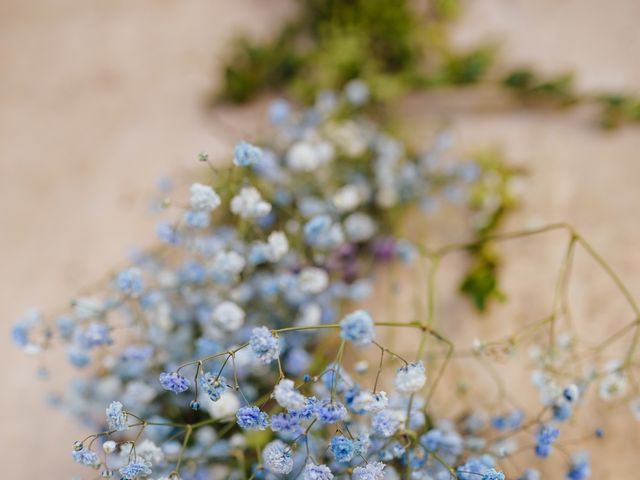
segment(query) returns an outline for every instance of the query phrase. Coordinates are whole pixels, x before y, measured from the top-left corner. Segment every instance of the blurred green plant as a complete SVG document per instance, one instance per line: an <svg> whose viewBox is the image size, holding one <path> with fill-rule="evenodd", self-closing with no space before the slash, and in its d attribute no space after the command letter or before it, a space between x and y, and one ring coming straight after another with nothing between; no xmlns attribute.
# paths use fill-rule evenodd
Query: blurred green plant
<svg viewBox="0 0 640 480"><path fill-rule="evenodd" d="M412 89L421 88L442 84L466 84L478 82L493 61L493 49L485 46L470 52L458 53L449 48L443 25L458 14L458 0L440 0L432 2L423 10L416 10L408 0L299 0L299 15L283 27L274 39L261 43L253 42L246 38L237 38L223 72L224 82L217 98L237 102L246 102L267 89L285 90L303 101L310 101L318 91L326 89L340 90L349 80L356 78L364 80L370 86L375 99L384 100Z"/></svg>
<svg viewBox="0 0 640 480"><path fill-rule="evenodd" d="M474 231L476 242L470 250L471 258L470 264L459 288L472 302L477 309L482 312L486 311L492 301L503 301L506 297L500 288L498 275L501 262L500 257L489 238L499 230L507 216L518 205L518 197L513 188L514 181L525 172L507 164L497 152L488 151L479 153L474 157L484 172L485 181L476 185L469 194L469 206L472 211L479 212Z"/></svg>
<svg viewBox="0 0 640 480"><path fill-rule="evenodd" d="M298 14L284 26L273 39L257 43L245 37L237 38L223 67L223 83L215 99L243 104L266 90L280 91L308 104L320 90L338 90L354 78L362 79L370 86L373 99L381 102L410 91L449 86L465 86L483 83L494 83L510 92L525 105L563 108L580 103L594 105L599 111L599 124L604 128L611 129L625 123L640 121L640 98L614 92L598 94L582 94L575 88L573 74L565 73L546 77L529 68L508 68L506 72L499 64L496 45L483 44L466 51L455 48L449 40L448 27L459 16L461 8L459 0L429 0L421 2L405 0L298 0Z"/></svg>
<svg viewBox="0 0 640 480"><path fill-rule="evenodd" d="M578 97L573 90L573 75L569 74L564 74L554 77L546 79L542 79L532 70L523 68L515 70L505 76L502 82L503 85L521 98L525 103L541 102L562 107L571 105L578 101Z"/></svg>

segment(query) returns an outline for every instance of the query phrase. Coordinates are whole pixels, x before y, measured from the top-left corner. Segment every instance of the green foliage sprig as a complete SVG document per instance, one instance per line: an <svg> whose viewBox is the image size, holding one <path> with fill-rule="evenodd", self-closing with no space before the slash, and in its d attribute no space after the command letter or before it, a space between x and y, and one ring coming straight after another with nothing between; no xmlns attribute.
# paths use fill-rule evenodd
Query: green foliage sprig
<svg viewBox="0 0 640 480"><path fill-rule="evenodd" d="M582 94L575 88L573 75L569 73L545 76L528 67L504 68L500 66L496 45L482 44L468 50L457 49L449 39L448 28L460 12L459 0L431 0L424 5L407 0L299 0L299 14L288 22L273 39L258 43L244 37L237 39L223 68L223 83L215 99L241 103L248 101L265 90L282 91L308 104L320 90L341 90L347 82L355 78L362 79L370 86L374 100L384 101L407 92L447 86L461 86L493 84L514 94L524 105L562 108L577 104L590 104L598 109L598 124L607 130L627 123L640 121L640 97L618 92L590 93Z"/></svg>

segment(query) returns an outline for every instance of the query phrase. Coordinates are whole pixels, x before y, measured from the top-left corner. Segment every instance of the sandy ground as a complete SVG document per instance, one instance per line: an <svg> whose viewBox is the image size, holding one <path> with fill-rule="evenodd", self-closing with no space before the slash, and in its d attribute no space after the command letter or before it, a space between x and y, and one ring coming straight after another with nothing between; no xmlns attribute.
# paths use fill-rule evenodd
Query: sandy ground
<svg viewBox="0 0 640 480"><path fill-rule="evenodd" d="M59 307L78 289L100 278L124 258L128 248L148 242L153 234L152 221L146 216L147 198L159 176L174 173L184 176L198 151L223 152L235 141L217 127L217 121L203 106L224 42L240 29L266 35L290 10L289 2L269 0L268 10L260 0L214 1L140 0L43 1L36 3L8 0L0 3L0 252L0 320L5 330L26 307L37 304L45 310ZM594 127L587 112L554 113L494 108L473 95L420 96L405 106L416 131L442 124L443 117L456 133L461 149L499 145L508 157L529 170L522 213L512 221L514 227L560 220L570 221L593 242L640 297L640 230L637 225L640 131L636 127L605 134ZM640 4L632 0L617 0L604 4L597 0L474 0L456 31L462 45L482 37L503 41L509 61L532 63L551 72L574 68L583 88L626 88L640 92L640 64L636 63L640 42L637 32ZM28 361L0 335L5 390L0 401L4 424L0 436L4 475L13 479L66 478L78 470L67 460L70 443L82 432L72 421L48 410L43 399L46 388L34 381L35 363ZM584 313L592 314L594 325L604 325L613 316L625 316L606 283L586 267L577 271L594 281L578 290ZM640 426L629 423L619 425L626 452L623 462L602 462L596 478L635 478L638 464L632 453L640 441ZM546 279L529 263L521 267L533 282L522 282L522 270L505 272L520 282L523 299L509 313L522 316L530 314L531 296ZM551 239L538 251L531 243L508 248L511 259L552 259L557 240ZM234 120L250 135L256 118L245 113Z"/></svg>

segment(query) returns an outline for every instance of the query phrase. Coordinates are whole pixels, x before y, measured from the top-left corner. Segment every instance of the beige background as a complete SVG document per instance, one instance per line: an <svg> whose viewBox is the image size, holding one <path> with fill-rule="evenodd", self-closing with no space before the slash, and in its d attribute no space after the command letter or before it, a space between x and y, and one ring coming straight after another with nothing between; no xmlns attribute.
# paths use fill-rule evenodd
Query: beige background
<svg viewBox="0 0 640 480"><path fill-rule="evenodd" d="M211 1L139 0L38 1L6 0L0 3L0 226L0 319L4 332L25 308L36 304L46 311L63 305L78 289L98 279L123 259L129 247L147 243L153 237L153 224L146 214L147 200L157 178L166 174L186 175L198 151L226 152L235 141L204 104L225 41L238 31L249 30L263 36L276 27L292 9L286 0L261 0ZM607 257L636 294L640 294L640 230L637 226L640 129L629 127L607 134L594 128L588 111L557 113L514 110L468 94L418 96L405 106L419 136L420 127L431 128L445 120L456 130L460 149L500 145L506 155L529 170L522 213L511 222L513 227L565 219L575 224ZM639 34L640 3L633 0L602 1L598 0L473 0L456 31L456 39L463 45L482 37L503 41L505 58L515 63L530 62L550 72L575 69L582 88L626 88L640 93ZM35 362L27 360L2 334L0 341L3 362L2 429L0 436L4 475L13 479L66 478L78 470L67 460L71 443L83 432L72 421L48 409L43 399L47 386L34 381ZM607 284L595 279L596 291L583 296L585 314L594 310L605 323L609 313L620 315L618 306L610 311ZM256 112L234 112L231 121L249 136L264 110L259 104ZM628 447L617 478L633 478L639 464ZM639 444L639 424L621 423L620 437ZM598 478L610 478L617 462L601 462ZM531 254L527 246L511 248L511 257L521 260ZM525 313L535 298L527 297L513 308ZM536 281L524 285L527 295L537 290Z"/></svg>

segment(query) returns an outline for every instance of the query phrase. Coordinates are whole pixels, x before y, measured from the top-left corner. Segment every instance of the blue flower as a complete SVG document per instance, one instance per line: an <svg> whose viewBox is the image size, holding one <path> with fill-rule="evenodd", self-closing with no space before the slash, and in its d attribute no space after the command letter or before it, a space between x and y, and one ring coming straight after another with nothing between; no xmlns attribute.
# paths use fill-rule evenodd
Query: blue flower
<svg viewBox="0 0 640 480"><path fill-rule="evenodd" d="M319 403L316 397L306 397L304 407L290 410L290 412L296 415L301 420L310 420L316 416Z"/></svg>
<svg viewBox="0 0 640 480"><path fill-rule="evenodd" d="M41 323L41 315L37 309L30 309L27 313L20 318L13 327L11 331L12 340L20 347L26 347L29 343L29 334L31 330Z"/></svg>
<svg viewBox="0 0 640 480"><path fill-rule="evenodd" d="M577 385L573 384L569 384L563 391L563 397L568 401L572 403L576 402L579 399L580 395L580 389Z"/></svg>
<svg viewBox="0 0 640 480"><path fill-rule="evenodd" d="M210 213L206 211L199 211L189 210L184 213L183 217L185 224L191 227L195 228L204 229L208 227L210 223Z"/></svg>
<svg viewBox="0 0 640 480"><path fill-rule="evenodd" d="M493 468L491 468L483 474L482 479L483 480L504 480L505 476L502 472L498 471Z"/></svg>
<svg viewBox="0 0 640 480"><path fill-rule="evenodd" d="M478 480L479 476L482 475L494 467L494 461L490 456L484 455L480 457L473 457L467 460L467 462L457 468L456 473L460 480Z"/></svg>
<svg viewBox="0 0 640 480"><path fill-rule="evenodd" d="M428 452L436 452L440 455L449 458L456 458L463 452L463 442L461 437L456 431L450 430L444 430L437 428L435 429L431 429L420 437L420 442Z"/></svg>
<svg viewBox="0 0 640 480"><path fill-rule="evenodd" d="M261 326L263 327L253 328L250 340L250 346L252 351L262 363L268 364L279 358L280 352L280 343L278 338L273 335L267 327Z"/></svg>
<svg viewBox="0 0 640 480"><path fill-rule="evenodd" d="M266 413L261 411L259 407L255 406L247 406L239 409L236 414L237 422L240 427L246 430L263 430L268 427L269 423L268 416Z"/></svg>
<svg viewBox="0 0 640 480"><path fill-rule="evenodd" d="M301 375L307 370L311 362L311 355L303 348L292 348L287 354L284 361L284 368L286 372L292 375Z"/></svg>
<svg viewBox="0 0 640 480"><path fill-rule="evenodd" d="M361 433L354 441L355 455L358 456L366 457L368 451L371 444L370 438L368 433Z"/></svg>
<svg viewBox="0 0 640 480"><path fill-rule="evenodd" d="M259 163L262 157L262 149L244 141L242 141L235 146L233 163L238 166L244 167L256 165Z"/></svg>
<svg viewBox="0 0 640 480"><path fill-rule="evenodd" d="M143 291L142 275L140 269L136 268L130 268L118 274L116 281L117 288L123 293L132 297L138 297Z"/></svg>
<svg viewBox="0 0 640 480"><path fill-rule="evenodd" d="M273 472L273 473L285 475L291 472L293 468L293 460L290 448L283 442L279 440L274 440L266 445L263 451L263 458L266 468Z"/></svg>
<svg viewBox="0 0 640 480"><path fill-rule="evenodd" d="M329 468L325 465L317 465L313 463L307 463L303 472L303 480L333 480L334 476Z"/></svg>
<svg viewBox="0 0 640 480"><path fill-rule="evenodd" d="M152 471L150 467L150 463L142 459L138 459L134 462L130 463L119 470L123 480L134 480L141 477L150 475Z"/></svg>
<svg viewBox="0 0 640 480"><path fill-rule="evenodd" d="M11 334L12 339L18 346L23 347L27 345L29 341L28 336L29 332L29 328L22 324L17 324L12 327Z"/></svg>
<svg viewBox="0 0 640 480"><path fill-rule="evenodd" d="M304 225L304 237L307 244L314 247L325 248L331 248L344 242L344 234L339 224L334 224L330 216L323 214L315 216Z"/></svg>
<svg viewBox="0 0 640 480"><path fill-rule="evenodd" d="M354 442L342 435L339 435L332 438L330 445L330 449L337 461L343 463L347 463L352 460L354 456L356 451Z"/></svg>
<svg viewBox="0 0 640 480"><path fill-rule="evenodd" d="M566 478L568 480L584 480L591 475L591 470L590 466L589 459L586 453L582 452L573 457L572 462L570 469L567 473Z"/></svg>
<svg viewBox="0 0 640 480"><path fill-rule="evenodd" d="M200 385L203 390L209 397L214 402L219 400L227 387L227 380L222 376L217 377L210 372L205 372L200 378Z"/></svg>
<svg viewBox="0 0 640 480"><path fill-rule="evenodd" d="M172 225L164 222L158 225L156 229L156 233L159 239L163 242L172 245L178 244L179 240L179 235L176 228Z"/></svg>
<svg viewBox="0 0 640 480"><path fill-rule="evenodd" d="M524 413L520 410L515 410L510 413L511 414L493 417L491 421L494 428L499 430L510 429L514 430L520 427L524 418Z"/></svg>
<svg viewBox="0 0 640 480"><path fill-rule="evenodd" d="M353 480L382 480L384 477L384 472L385 464L380 462L371 462L363 466L357 467L353 470Z"/></svg>
<svg viewBox="0 0 640 480"><path fill-rule="evenodd" d="M289 115L289 106L288 102L282 99L276 99L269 105L268 110L268 117L271 122L276 125L281 124L285 122Z"/></svg>
<svg viewBox="0 0 640 480"><path fill-rule="evenodd" d="M536 444L535 451L536 455L542 458L548 457L550 453L552 445L559 436L559 430L551 425L545 424L546 425L541 425L536 435Z"/></svg>
<svg viewBox="0 0 640 480"><path fill-rule="evenodd" d="M358 310L346 316L340 323L341 331L340 336L345 340L351 341L355 344L360 346L370 344L373 340L375 336L375 332L374 323L369 313L364 310Z"/></svg>
<svg viewBox="0 0 640 480"><path fill-rule="evenodd" d="M553 416L554 420L561 422L566 420L571 417L572 411L572 404L568 401L563 398L555 403L552 408Z"/></svg>
<svg viewBox="0 0 640 480"><path fill-rule="evenodd" d="M116 401L112 401L106 410L106 414L109 431L110 430L120 431L128 429L127 419L127 415L124 411L122 403Z"/></svg>
<svg viewBox="0 0 640 480"><path fill-rule="evenodd" d="M67 350L67 357L70 363L78 368L83 368L87 366L90 362L91 358L89 353L86 349L73 345L71 345Z"/></svg>
<svg viewBox="0 0 640 480"><path fill-rule="evenodd" d="M389 437L393 436L400 426L402 421L397 411L385 410L373 416L372 423L373 431L378 435L385 437Z"/></svg>
<svg viewBox="0 0 640 480"><path fill-rule="evenodd" d="M93 467L99 465L100 462L96 453L83 447L79 450L74 450L72 453L73 459L78 463L84 465Z"/></svg>
<svg viewBox="0 0 640 480"><path fill-rule="evenodd" d="M323 423L329 424L338 422L344 419L347 415L347 411L344 405L338 401L334 401L324 400L318 405L317 410L317 415L319 420Z"/></svg>
<svg viewBox="0 0 640 480"><path fill-rule="evenodd" d="M293 440L295 438L304 433L304 429L300 423L300 418L297 414L288 412L276 414L271 417L271 430L278 433L282 434L283 436Z"/></svg>
<svg viewBox="0 0 640 480"><path fill-rule="evenodd" d="M110 336L110 330L108 326L103 323L93 322L84 328L76 330L75 340L78 345L84 349L88 349L101 346L111 345L113 342Z"/></svg>
<svg viewBox="0 0 640 480"><path fill-rule="evenodd" d="M341 365L337 365L332 363L333 364L328 365L326 371L321 376L323 383L327 389L335 389L336 392L342 392L350 388L352 384L352 380L350 376Z"/></svg>
<svg viewBox="0 0 640 480"><path fill-rule="evenodd" d="M171 391L177 394L185 391L189 389L190 385L190 381L179 373L175 372L167 373L169 372L162 372L159 377L159 381L162 387L167 390Z"/></svg>

